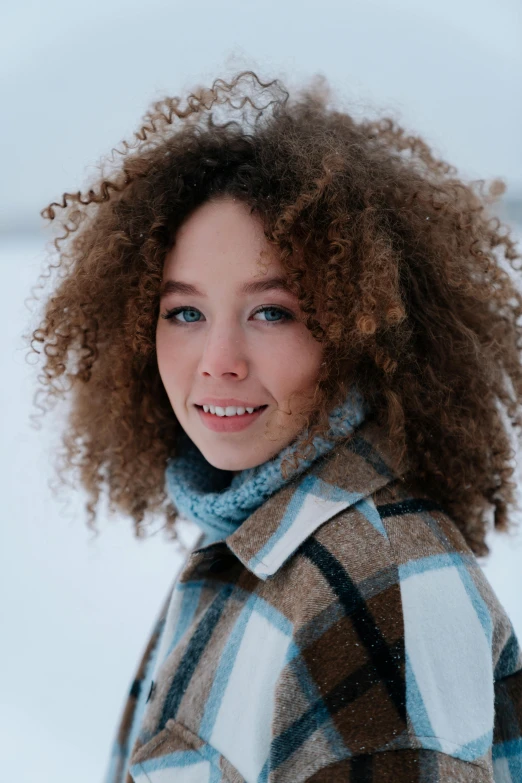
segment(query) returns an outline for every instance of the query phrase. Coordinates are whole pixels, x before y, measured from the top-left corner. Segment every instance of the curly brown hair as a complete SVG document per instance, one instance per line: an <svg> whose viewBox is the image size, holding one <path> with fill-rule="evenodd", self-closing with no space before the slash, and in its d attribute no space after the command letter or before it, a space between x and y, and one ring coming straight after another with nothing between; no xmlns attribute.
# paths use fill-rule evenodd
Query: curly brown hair
<svg viewBox="0 0 522 783"><path fill-rule="evenodd" d="M57 261L50 260L36 287L42 287L56 267L61 278L44 304L40 324L28 337L32 350L45 356L36 397L43 412L68 394L71 403L58 462L58 475L76 469L87 492L88 525L95 529L96 510L106 484L110 508L132 516L136 535L144 536L146 514L165 514L167 532L176 540L176 510L166 495L164 475L167 458L175 455L179 426L159 376L155 346L163 263L181 223L199 204L222 195L241 199L261 216L267 240L274 245L299 298L307 327L324 346L326 360L315 389L316 410L309 419L310 434L293 461L301 459L316 435L326 433L329 412L354 381L377 419L387 430L402 477L444 505L477 556L490 554L485 540L488 508L496 529L509 533L507 507L515 502L509 423L520 432L522 377L519 348L522 300L506 267L521 257L507 227L487 208L505 188L497 179L485 194L483 180L467 184L418 136L410 135L390 116L361 121L335 107L327 81L319 76L291 98L278 79L265 83L252 71L242 71L228 82L217 78L210 88L197 87L184 99L170 96L151 104L133 141L100 164L100 174L87 192L67 193L40 213L53 222L59 209L64 233L53 240Z"/></svg>

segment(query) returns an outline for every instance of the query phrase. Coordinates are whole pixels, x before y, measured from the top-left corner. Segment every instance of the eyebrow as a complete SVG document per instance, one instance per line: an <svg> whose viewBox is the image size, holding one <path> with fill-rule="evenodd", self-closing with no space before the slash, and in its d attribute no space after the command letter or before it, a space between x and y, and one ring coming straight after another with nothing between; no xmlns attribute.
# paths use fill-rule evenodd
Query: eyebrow
<svg viewBox="0 0 522 783"><path fill-rule="evenodd" d="M265 292L271 290L281 290L290 293L294 293L290 285L286 279L280 276L267 277L269 278L256 279L243 284L239 289L239 293L246 294L253 294ZM161 297L177 293L189 296L205 296L197 287L189 283L168 279L161 285L160 296Z"/></svg>

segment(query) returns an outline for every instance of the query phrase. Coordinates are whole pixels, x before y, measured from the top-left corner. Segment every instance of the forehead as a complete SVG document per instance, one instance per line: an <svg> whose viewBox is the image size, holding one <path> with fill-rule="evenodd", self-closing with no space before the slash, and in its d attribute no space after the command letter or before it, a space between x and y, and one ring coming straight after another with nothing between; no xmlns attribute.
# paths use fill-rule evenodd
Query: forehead
<svg viewBox="0 0 522 783"><path fill-rule="evenodd" d="M220 271L224 274L238 276L260 275L265 269L273 273L282 273L282 268L276 250L266 239L262 222L258 216L250 213L250 207L238 199L224 198L217 201L207 202L196 209L185 221L177 231L174 244L167 254L165 260L165 274L208 276Z"/></svg>

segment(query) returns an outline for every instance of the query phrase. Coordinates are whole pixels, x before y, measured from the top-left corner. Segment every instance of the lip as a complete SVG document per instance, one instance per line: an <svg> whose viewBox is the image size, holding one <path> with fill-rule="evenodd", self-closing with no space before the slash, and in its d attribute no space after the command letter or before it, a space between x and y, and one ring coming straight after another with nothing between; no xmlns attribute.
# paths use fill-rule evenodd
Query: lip
<svg viewBox="0 0 522 783"><path fill-rule="evenodd" d="M203 424L209 429L216 432L237 432L247 428L260 418L267 408L267 406L250 414L246 413L242 415L237 415L229 417L223 416L217 416L216 414L206 413L202 407L195 406ZM256 406L247 406L251 408Z"/></svg>
<svg viewBox="0 0 522 783"><path fill-rule="evenodd" d="M202 406L203 405L210 405L222 407L232 406L239 407L260 407L264 403L254 403L241 400L234 398L226 398L222 399L207 397L208 398L203 398L195 402L194 404Z"/></svg>

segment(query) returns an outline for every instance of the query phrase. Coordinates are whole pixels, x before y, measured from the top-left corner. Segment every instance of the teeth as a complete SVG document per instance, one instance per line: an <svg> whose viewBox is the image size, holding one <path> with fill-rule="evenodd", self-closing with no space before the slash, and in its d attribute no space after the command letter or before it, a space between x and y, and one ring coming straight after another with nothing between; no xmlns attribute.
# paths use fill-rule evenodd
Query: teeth
<svg viewBox="0 0 522 783"><path fill-rule="evenodd" d="M249 407L243 408L245 407L228 406L225 408L219 406L207 405L203 405L204 411L217 415L221 417L226 416L244 415L246 412L251 414L260 408Z"/></svg>

